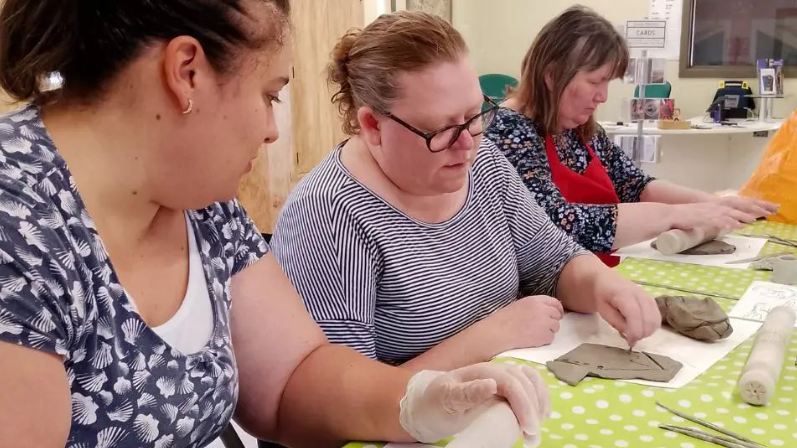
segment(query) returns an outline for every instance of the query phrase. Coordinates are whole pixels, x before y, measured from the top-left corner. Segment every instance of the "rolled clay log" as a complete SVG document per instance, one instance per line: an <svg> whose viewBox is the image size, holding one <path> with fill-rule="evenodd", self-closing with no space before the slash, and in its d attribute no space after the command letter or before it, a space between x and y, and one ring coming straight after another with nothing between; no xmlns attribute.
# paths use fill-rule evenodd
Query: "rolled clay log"
<svg viewBox="0 0 797 448"><path fill-rule="evenodd" d="M774 391L780 375L797 316L794 310L786 306L777 306L770 311L763 325L758 332L753 348L739 378L738 386L742 399L749 404L761 406L768 403Z"/></svg>
<svg viewBox="0 0 797 448"><path fill-rule="evenodd" d="M446 448L511 448L517 443L521 435L520 426L508 402L500 401L488 408L475 418L467 428L461 432L448 444ZM535 447L540 444L540 437L538 433L532 441L526 440L526 446Z"/></svg>
<svg viewBox="0 0 797 448"><path fill-rule="evenodd" d="M673 255L684 251L712 240L722 237L728 233L715 228L702 227L686 231L677 229L670 230L663 233L655 240L655 244L658 251L665 255Z"/></svg>

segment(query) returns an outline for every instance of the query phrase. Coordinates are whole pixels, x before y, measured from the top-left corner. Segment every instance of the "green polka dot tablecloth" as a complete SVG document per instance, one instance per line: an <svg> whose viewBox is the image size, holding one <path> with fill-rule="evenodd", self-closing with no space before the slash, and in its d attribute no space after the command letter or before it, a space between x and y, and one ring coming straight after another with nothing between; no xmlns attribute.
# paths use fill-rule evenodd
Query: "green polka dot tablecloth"
<svg viewBox="0 0 797 448"><path fill-rule="evenodd" d="M743 402L736 391L736 383L754 341L753 336L691 383L677 390L648 387L625 382L588 378L574 388L558 380L543 366L505 357L494 361L531 365L538 369L545 379L551 391L553 413L543 427L544 438L541 446L545 448L620 448L644 446L654 448L709 448L718 446L657 428L660 423L689 427L711 433L708 429L684 420L656 406L657 402L728 429L769 447L797 447L797 334L792 341L776 391L769 405L756 408ZM771 273L635 259L627 259L617 268L626 278L653 286L643 286L651 295L682 294L666 287L675 287L730 297L714 299L727 311L754 280L770 280ZM761 221L749 226L743 232L750 234L768 234L791 240L797 240L797 227ZM349 443L345 448L382 448L384 443L358 443ZM769 242L761 252L767 254L791 249ZM522 448L520 441L515 448Z"/></svg>

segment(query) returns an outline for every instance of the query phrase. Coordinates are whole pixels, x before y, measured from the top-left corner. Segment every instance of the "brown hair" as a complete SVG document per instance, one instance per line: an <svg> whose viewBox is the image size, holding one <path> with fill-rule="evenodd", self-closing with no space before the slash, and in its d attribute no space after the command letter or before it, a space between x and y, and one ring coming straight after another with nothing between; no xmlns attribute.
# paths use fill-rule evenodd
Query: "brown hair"
<svg viewBox="0 0 797 448"><path fill-rule="evenodd" d="M545 25L526 54L521 67L521 83L511 95L518 103L519 111L533 120L542 135L553 134L558 128L560 100L565 89L579 70L593 71L607 64L613 65L612 78L624 76L629 58L629 52L624 38L618 33L610 22L590 9L582 6L572 6ZM576 130L582 138L588 142L594 135L597 127L593 116ZM546 86L546 75L552 80L551 90Z"/></svg>
<svg viewBox="0 0 797 448"><path fill-rule="evenodd" d="M334 48L331 61L327 68L328 82L337 86L333 99L343 117L343 131L350 136L356 134L360 128L357 116L358 109L365 105L384 111L398 98L399 92L395 81L397 73L420 70L436 63L454 61L467 52L467 47L460 33L440 17L417 11L404 11L381 16L364 29L351 29L345 34Z"/></svg>
<svg viewBox="0 0 797 448"><path fill-rule="evenodd" d="M189 35L198 40L209 60L220 73L230 73L240 48L258 48L281 40L283 28L288 25L289 0L136 0L114 1L58 0L5 0L0 17L0 86L18 101L34 101L41 104L54 100L57 95L44 95L42 84L51 74L58 73L64 81L59 95L88 99L97 97L112 78L136 57L144 46L156 40L169 40L182 35ZM270 14L278 25L264 22L262 17L254 17L254 6L267 6L260 14Z"/></svg>

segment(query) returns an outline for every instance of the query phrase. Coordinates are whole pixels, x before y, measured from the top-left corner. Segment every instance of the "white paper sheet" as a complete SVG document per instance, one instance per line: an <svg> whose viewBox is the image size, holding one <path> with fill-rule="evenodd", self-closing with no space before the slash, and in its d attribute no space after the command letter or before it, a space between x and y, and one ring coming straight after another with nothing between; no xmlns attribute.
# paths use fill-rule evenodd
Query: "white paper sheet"
<svg viewBox="0 0 797 448"><path fill-rule="evenodd" d="M764 238L755 238L732 235L726 235L722 240L737 247L735 253L724 255L665 255L650 246L652 240L647 241L623 248L614 254L621 257L639 258L699 265L714 266L737 269L747 269L751 263L726 264L729 262L742 260L756 257L768 241Z"/></svg>
<svg viewBox="0 0 797 448"><path fill-rule="evenodd" d="M676 333L664 327L649 337L641 341L633 349L666 356L683 363L682 370L668 383L639 380L627 380L631 382L654 387L677 389L687 384L704 372L756 332L762 324L758 322L732 319L733 334L726 339L712 343L698 341ZM567 313L561 322L561 328L551 345L543 347L508 351L498 355L517 358L541 364L551 361L569 352L584 343L595 343L627 349L628 345L618 332L596 314Z"/></svg>
<svg viewBox="0 0 797 448"><path fill-rule="evenodd" d="M771 309L777 306L782 305L788 306L797 312L797 287L761 281L754 281L742 297L730 311L729 316L733 317L761 322L765 320Z"/></svg>
<svg viewBox="0 0 797 448"><path fill-rule="evenodd" d="M683 0L650 0L648 18L652 20L665 20L667 24L665 40L665 49L657 51L658 55L669 60L678 60L680 56L680 52L682 25L682 16Z"/></svg>

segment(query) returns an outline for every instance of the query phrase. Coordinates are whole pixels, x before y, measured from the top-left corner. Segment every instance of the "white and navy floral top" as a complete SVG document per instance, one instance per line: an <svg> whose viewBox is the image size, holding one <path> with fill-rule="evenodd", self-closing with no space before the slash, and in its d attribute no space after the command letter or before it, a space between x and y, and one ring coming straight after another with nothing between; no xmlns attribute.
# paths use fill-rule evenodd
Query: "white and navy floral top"
<svg viewBox="0 0 797 448"><path fill-rule="evenodd" d="M611 251L614 243L618 213L617 205L569 203L552 180L550 165L546 154L545 135L540 135L534 122L523 114L507 108L500 108L490 127L485 132L485 136L492 141L514 166L538 204L546 211L553 222L575 238L577 242L587 249L597 253L606 253ZM610 139L599 125L597 132L590 142L592 149L606 169L621 203L639 202L642 192L654 179L635 166L622 150ZM573 129L562 133L554 139L558 156L562 164L579 174L585 173L591 158L584 143Z"/></svg>
<svg viewBox="0 0 797 448"><path fill-rule="evenodd" d="M67 448L118 448L125 447L170 448L203 446L216 438L232 417L237 398L238 379L230 332L230 277L266 254L269 248L237 202L215 204L189 214L200 251L214 314L214 332L207 345L199 353L185 354L169 346L142 319L117 278L101 240L75 186L65 162L47 134L37 106L30 106L0 117L0 337L1 341L61 355L71 391L72 421Z"/></svg>

